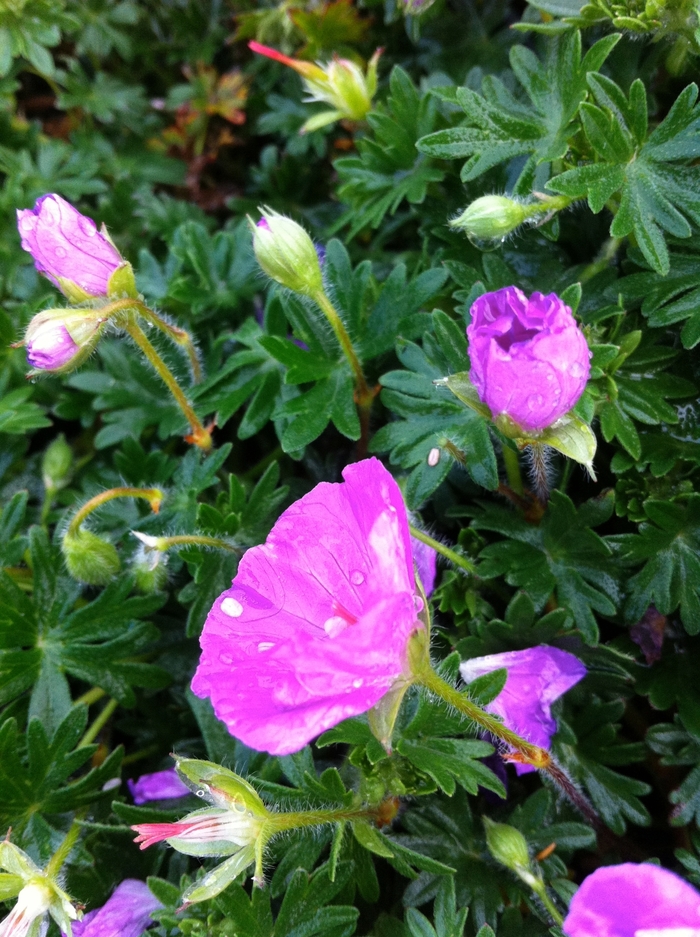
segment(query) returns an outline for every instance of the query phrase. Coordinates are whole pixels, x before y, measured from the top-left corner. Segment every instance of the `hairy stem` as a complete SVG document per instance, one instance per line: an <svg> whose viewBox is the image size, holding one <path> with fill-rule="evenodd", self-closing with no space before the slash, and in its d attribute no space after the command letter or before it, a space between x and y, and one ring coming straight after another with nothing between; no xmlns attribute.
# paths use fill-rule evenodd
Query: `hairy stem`
<svg viewBox="0 0 700 937"><path fill-rule="evenodd" d="M456 565L468 572L477 575L477 566L458 553L431 537L423 531L411 525L408 526L412 537L429 546Z"/></svg>
<svg viewBox="0 0 700 937"><path fill-rule="evenodd" d="M243 553L242 549L232 544L225 540L204 535L181 535L149 537L147 541L144 535L135 534L150 548L160 551L166 551L172 547L192 545L197 545L206 546L217 549L221 549L237 553Z"/></svg>
<svg viewBox="0 0 700 937"><path fill-rule="evenodd" d="M190 424L191 434L185 439L206 451L211 449L212 443L210 432L203 425L197 416L192 406L170 370L134 318L132 317L124 327L166 385Z"/></svg>
<svg viewBox="0 0 700 937"><path fill-rule="evenodd" d="M81 748L91 744L99 734L111 717L118 706L118 701L112 698L106 704L87 730L81 739L77 747Z"/></svg>
<svg viewBox="0 0 700 937"><path fill-rule="evenodd" d="M137 301L135 305L140 315L158 328L174 342L186 351L192 372L192 377L195 384L202 381L202 371L198 353L190 334L185 330L169 323L143 303Z"/></svg>
<svg viewBox="0 0 700 937"><path fill-rule="evenodd" d="M154 488L117 487L104 491L87 501L76 513L70 523L66 532L66 536L75 536L79 528L86 518L96 509L105 503L117 498L126 497L142 498L148 501L154 513L158 513L164 494L160 489Z"/></svg>

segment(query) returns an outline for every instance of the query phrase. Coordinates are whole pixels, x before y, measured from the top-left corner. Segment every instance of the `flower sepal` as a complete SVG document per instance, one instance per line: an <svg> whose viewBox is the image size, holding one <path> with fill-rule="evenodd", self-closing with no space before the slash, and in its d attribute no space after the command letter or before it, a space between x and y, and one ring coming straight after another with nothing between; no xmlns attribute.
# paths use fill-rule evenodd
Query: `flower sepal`
<svg viewBox="0 0 700 937"><path fill-rule="evenodd" d="M481 416L490 420L494 420L490 408L480 400L478 393L470 378L470 372L460 372L432 381L437 386L445 386L463 403L469 407Z"/></svg>
<svg viewBox="0 0 700 937"><path fill-rule="evenodd" d="M174 757L176 771L183 782L196 794L204 797L219 808L230 809L238 811L242 808L263 820L269 816L269 812L259 795L251 785L237 774L215 763L199 760Z"/></svg>
<svg viewBox="0 0 700 937"><path fill-rule="evenodd" d="M125 261L116 268L109 277L107 285L107 296L112 300L127 298L139 299L139 292L137 288L133 268L129 262Z"/></svg>
<svg viewBox="0 0 700 937"><path fill-rule="evenodd" d="M89 302L95 298L93 294L87 292L75 282L63 276L56 276L55 279L61 291L72 305L80 305Z"/></svg>
<svg viewBox="0 0 700 937"><path fill-rule="evenodd" d="M183 901L182 908L186 908L188 905L208 900L217 896L255 861L256 857L254 844L243 848L210 871L185 890L182 897Z"/></svg>

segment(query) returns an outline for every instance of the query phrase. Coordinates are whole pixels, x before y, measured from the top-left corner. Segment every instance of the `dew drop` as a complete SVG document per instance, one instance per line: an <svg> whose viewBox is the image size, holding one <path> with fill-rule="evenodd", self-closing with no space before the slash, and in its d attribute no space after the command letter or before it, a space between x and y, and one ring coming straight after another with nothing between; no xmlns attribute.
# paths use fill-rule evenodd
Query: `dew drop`
<svg viewBox="0 0 700 937"><path fill-rule="evenodd" d="M333 638L339 635L346 628L348 623L342 618L338 616L334 616L325 621L324 626L324 630L329 637Z"/></svg>
<svg viewBox="0 0 700 937"><path fill-rule="evenodd" d="M353 585L362 585L365 581L365 577L363 573L359 570L352 570L350 574L350 580Z"/></svg>
<svg viewBox="0 0 700 937"><path fill-rule="evenodd" d="M361 688L363 684L363 679L361 678L357 678L359 679L354 680L352 686L356 689L357 689Z"/></svg>
<svg viewBox="0 0 700 937"><path fill-rule="evenodd" d="M206 792L202 789L196 791L196 796L203 798L206 796Z"/></svg>
<svg viewBox="0 0 700 937"><path fill-rule="evenodd" d="M547 374L546 379L549 383L550 382L554 380L554 376L551 372ZM573 368L572 370L572 375L573 373Z"/></svg>
<svg viewBox="0 0 700 937"><path fill-rule="evenodd" d="M570 375L574 378L579 378L583 375L584 371L582 365L575 361L570 368Z"/></svg>
<svg viewBox="0 0 700 937"><path fill-rule="evenodd" d="M231 665L234 663L234 659L231 655L227 654L219 654L219 660L222 664L227 665Z"/></svg>
<svg viewBox="0 0 700 937"><path fill-rule="evenodd" d="M468 240L478 249L483 252L491 252L498 249L504 242L506 238L483 238L477 237L471 234L467 233Z"/></svg>
<svg viewBox="0 0 700 937"><path fill-rule="evenodd" d="M19 224L20 231L31 231L35 228L37 219L34 215L29 215L22 218Z"/></svg>
<svg viewBox="0 0 700 937"><path fill-rule="evenodd" d="M79 220L79 226L84 234L88 237L93 237L96 233L97 229L95 223L90 219L82 216Z"/></svg>
<svg viewBox="0 0 700 937"><path fill-rule="evenodd" d="M222 601L220 608L223 613L230 617L236 618L241 616L243 612L243 606L235 599L229 596Z"/></svg>
<svg viewBox="0 0 700 937"><path fill-rule="evenodd" d="M264 652L271 649L275 646L274 642L267 642L263 641L258 643L257 648L258 652Z"/></svg>
<svg viewBox="0 0 700 937"><path fill-rule="evenodd" d="M532 394L527 400L527 405L529 409L533 410L538 408L542 406L544 399L541 394Z"/></svg>
<svg viewBox="0 0 700 937"><path fill-rule="evenodd" d="M56 247L54 252L57 257L62 258L66 256L67 252L65 248L58 246L60 247Z"/></svg>
<svg viewBox="0 0 700 937"><path fill-rule="evenodd" d="M420 613L423 609L424 605L422 598L418 595L414 595L414 606L416 613Z"/></svg>

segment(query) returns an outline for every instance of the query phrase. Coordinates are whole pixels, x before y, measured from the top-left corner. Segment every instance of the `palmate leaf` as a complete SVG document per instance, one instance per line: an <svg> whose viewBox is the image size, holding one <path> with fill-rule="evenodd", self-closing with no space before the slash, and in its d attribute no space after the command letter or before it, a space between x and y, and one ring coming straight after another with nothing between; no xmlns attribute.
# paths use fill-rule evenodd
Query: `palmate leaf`
<svg viewBox="0 0 700 937"><path fill-rule="evenodd" d="M564 493L553 491L546 513L539 526L534 526L510 509L496 505L485 506L472 523L476 529L498 532L509 538L487 546L480 554L479 576L489 578L504 575L509 584L525 589L532 599L537 610L541 611L551 594L555 591L558 604L567 609L587 642L593 644L598 640L598 627L593 611L614 616L619 598L619 588L615 576L612 549L590 528L609 518L613 511L614 499L613 493L585 504L578 510Z"/></svg>
<svg viewBox="0 0 700 937"><path fill-rule="evenodd" d="M626 615L629 621L637 621L651 603L655 604L662 614L671 614L679 608L681 620L689 634L700 633L700 494L693 493L686 500L675 503L647 500L643 507L649 520L641 525L638 534L621 534L608 539L618 547L621 562L631 566L644 562L644 567L629 580L630 595L626 607Z"/></svg>
<svg viewBox="0 0 700 937"><path fill-rule="evenodd" d="M0 706L30 690L29 713L40 718L49 732L58 726L71 708L71 699L66 673L97 686L128 706L136 702L132 686L162 687L170 681L167 673L154 665L133 660L155 641L159 633L154 626L141 620L163 605L165 596L129 597L133 583L127 579L116 580L91 603L76 608L80 587L63 573L63 562L59 552L50 546L43 530L35 526L30 531L33 584L32 597L22 591L6 573L0 573L0 622L2 626L0 650Z"/></svg>
<svg viewBox="0 0 700 937"><path fill-rule="evenodd" d="M527 103L514 96L499 79L489 75L483 80L482 95L463 87L455 89L454 99L468 115L461 126L439 131L421 138L417 145L421 153L443 159L468 158L462 169L462 181L473 180L495 166L519 156L528 156L515 187L515 192L530 193L537 165L563 158L569 150L569 142L579 128L574 119L587 93L587 74L599 69L619 39L619 34L600 39L582 58L581 34L575 30L551 40L544 63L523 45L515 45L510 52L511 67L529 99Z"/></svg>
<svg viewBox="0 0 700 937"><path fill-rule="evenodd" d="M352 207L332 226L334 231L350 223L349 239L366 227L378 228L387 213L393 214L405 199L411 204L421 204L424 200L430 183L440 181L445 173L422 154L416 154L415 141L433 129L437 114L436 101L429 95L420 95L406 73L397 65L392 71L390 79L390 96L384 108L378 107L369 114L368 122L375 135L360 138L357 142L359 156L340 158L333 164L342 181L338 191L341 200Z"/></svg>
<svg viewBox="0 0 700 937"><path fill-rule="evenodd" d="M640 302L642 314L647 317L648 324L654 328L665 328L676 323L685 322L681 331L681 342L686 349L694 348L700 341L700 240L696 237L681 243L672 240L669 258L669 272L662 280L635 250L629 253L632 259L641 266L649 268L643 272L634 273L620 280L617 286L626 304L636 304Z"/></svg>
<svg viewBox="0 0 700 937"><path fill-rule="evenodd" d="M592 211L598 214L613 196L619 196L620 203L610 228L611 236L620 238L633 233L649 266L664 277L670 270L670 259L663 232L681 238L689 237L692 230L688 219L696 224L700 223L700 168L690 164L700 153L700 108L697 104L698 87L692 83L680 95L665 118L647 138L647 101L645 88L640 79L634 80L627 99L617 84L601 75L588 75L588 82L596 104L586 103L581 107L581 118L585 134L597 160L558 175L548 183L547 189L575 198L587 198Z"/></svg>

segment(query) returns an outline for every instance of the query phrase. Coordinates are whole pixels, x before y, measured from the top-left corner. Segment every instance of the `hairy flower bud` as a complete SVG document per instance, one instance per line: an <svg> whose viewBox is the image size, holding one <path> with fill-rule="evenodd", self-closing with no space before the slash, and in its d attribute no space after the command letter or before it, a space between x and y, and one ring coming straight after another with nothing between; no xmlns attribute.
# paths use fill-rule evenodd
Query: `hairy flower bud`
<svg viewBox="0 0 700 937"><path fill-rule="evenodd" d="M512 286L480 296L471 307L471 323L467 330L471 365L470 378L481 400L489 407L494 420L504 415L526 434L548 428L573 407L584 391L590 370L590 354L585 337L573 317L572 311L553 292L546 296L536 292L529 299L516 287Z"/></svg>
<svg viewBox="0 0 700 937"><path fill-rule="evenodd" d="M528 870L530 865L530 859L526 841L522 833L514 827L506 824L493 822L487 817L483 817L487 846L494 859L511 870L518 873L523 869Z"/></svg>
<svg viewBox="0 0 700 937"><path fill-rule="evenodd" d="M477 199L469 205L463 213L449 222L451 227L463 230L470 237L478 239L503 239L526 220L528 213L523 205L505 196L489 195Z"/></svg>
<svg viewBox="0 0 700 937"><path fill-rule="evenodd" d="M305 230L293 220L268 209L261 209L263 217L253 228L253 246L256 257L263 271L273 279L295 292L310 296L317 294L323 287L321 269L317 252L312 240Z"/></svg>
<svg viewBox="0 0 700 937"><path fill-rule="evenodd" d="M115 546L85 528L79 528L74 532L69 532L63 538L61 547L68 571L74 578L89 585L107 585L119 571L121 565Z"/></svg>
<svg viewBox="0 0 700 937"><path fill-rule="evenodd" d="M66 441L65 436L61 432L47 448L42 459L42 475L44 486L47 491L55 492L64 487L68 482L72 473L73 457L73 451Z"/></svg>
<svg viewBox="0 0 700 937"><path fill-rule="evenodd" d="M17 215L22 247L32 255L37 270L48 278L74 303L93 297L107 295L109 278L124 262L104 229L99 233L93 221L79 212L72 205L56 194L48 194L38 199L33 209L18 210Z"/></svg>
<svg viewBox="0 0 700 937"><path fill-rule="evenodd" d="M27 363L37 371L64 372L76 368L91 353L99 339L105 321L98 310L49 309L39 313L33 317L26 331L24 341L27 351Z"/></svg>

